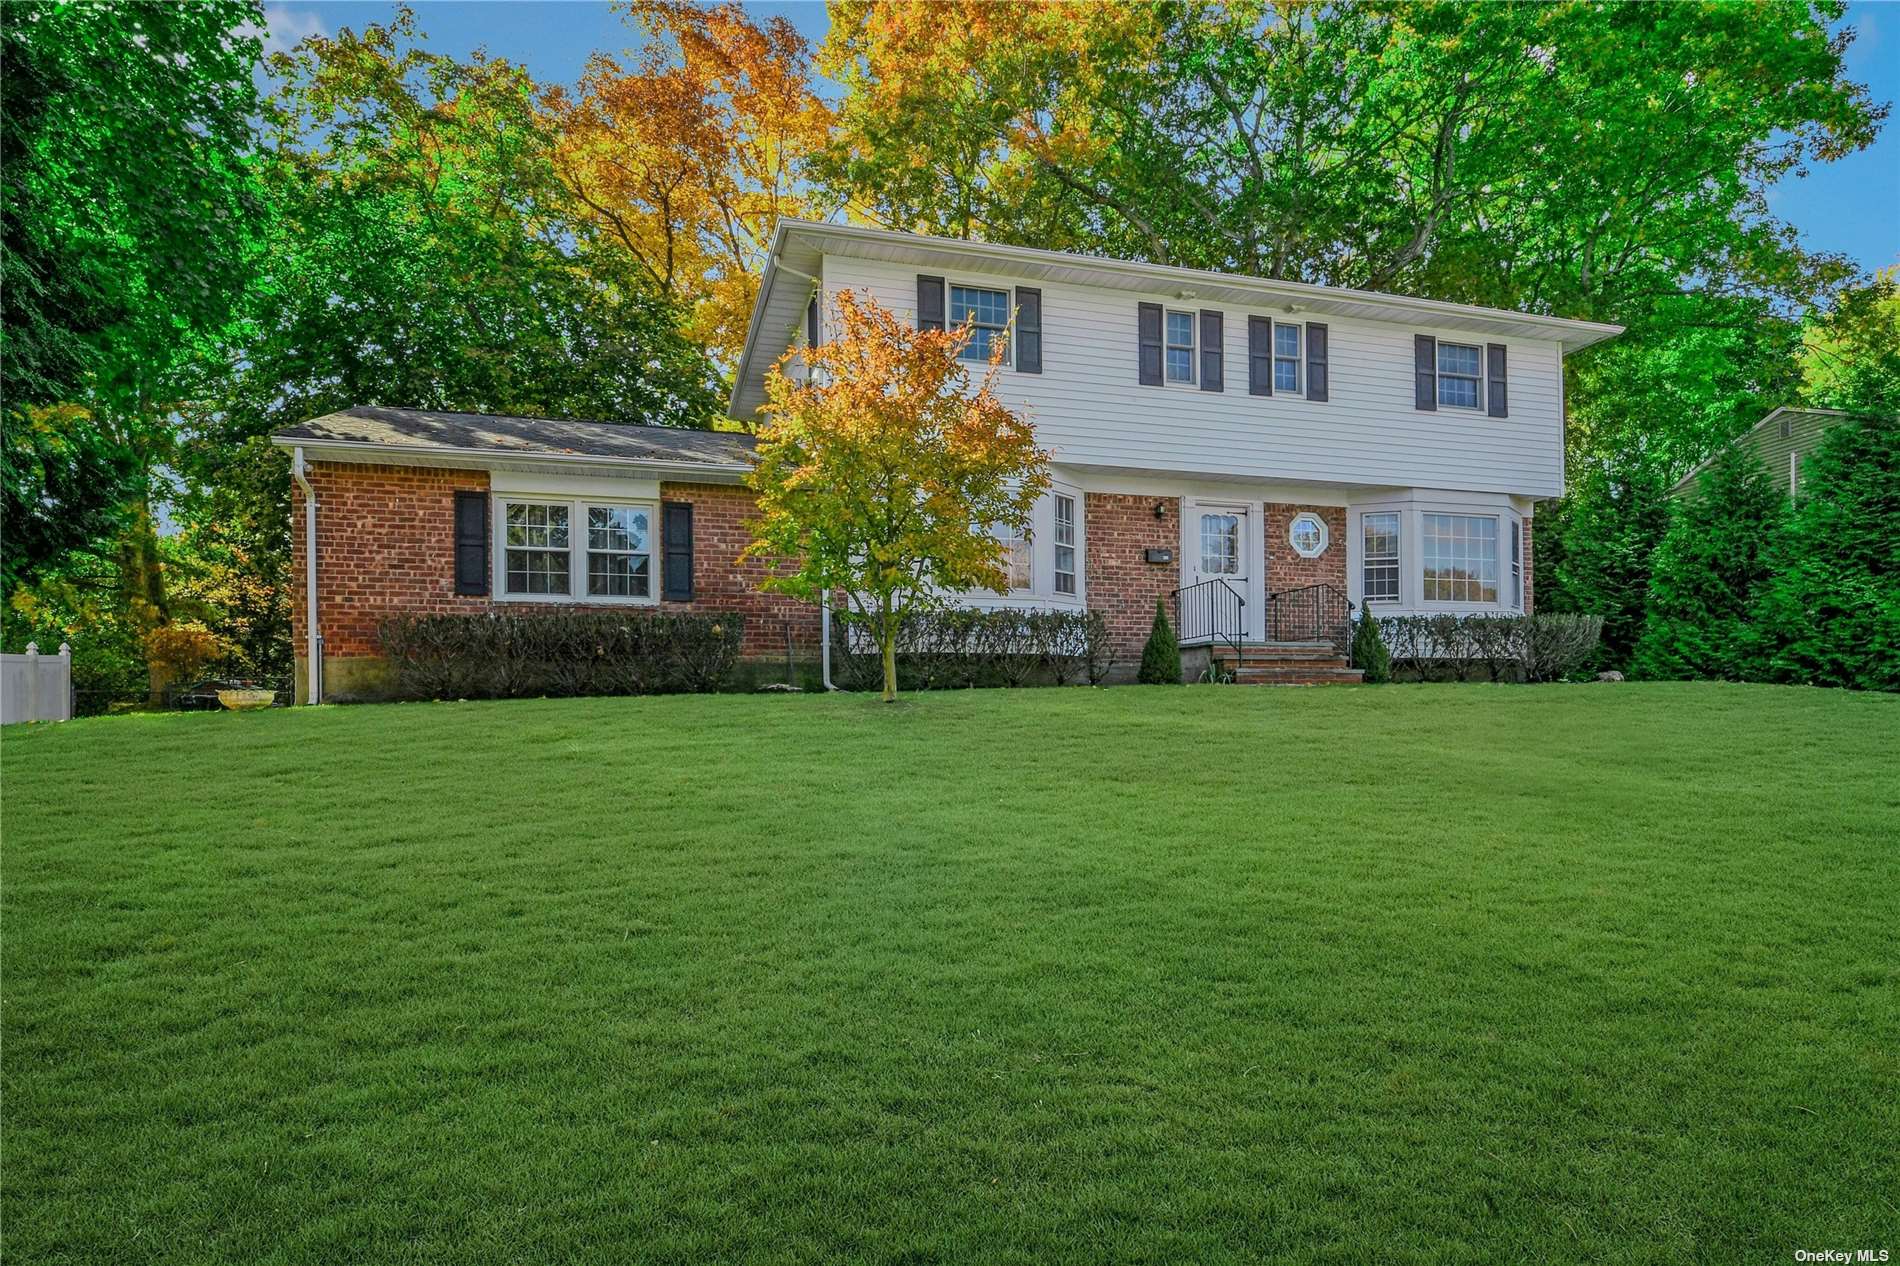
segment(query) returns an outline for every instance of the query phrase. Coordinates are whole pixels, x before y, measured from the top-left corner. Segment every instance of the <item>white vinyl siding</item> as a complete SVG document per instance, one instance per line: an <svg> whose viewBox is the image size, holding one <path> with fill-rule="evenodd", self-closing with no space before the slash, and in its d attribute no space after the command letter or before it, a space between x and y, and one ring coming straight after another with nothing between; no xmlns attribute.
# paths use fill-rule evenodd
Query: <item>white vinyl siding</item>
<svg viewBox="0 0 1900 1266"><path fill-rule="evenodd" d="M1455 343L1481 341L1456 329L1413 326L1328 314L1330 401L1315 402L1298 395L1253 396L1243 391L1169 393L1165 413L1157 411L1155 394L1137 385L1137 301L1172 304L1176 297L1069 284L1046 278L1031 283L1043 288L1043 373L1004 373L998 392L1006 406L1026 410L1035 420L1037 441L1061 464L1195 475L1552 496L1563 492L1560 353L1555 341L1504 339L1510 370L1510 417L1501 419L1464 409L1415 410L1413 335L1424 332ZM828 256L823 270L828 293L848 287L907 317L915 310L916 267L853 257ZM1243 329L1250 314L1284 321L1285 310L1209 303L1222 311L1228 330ZM1013 278L996 277L997 290L1015 283Z"/></svg>

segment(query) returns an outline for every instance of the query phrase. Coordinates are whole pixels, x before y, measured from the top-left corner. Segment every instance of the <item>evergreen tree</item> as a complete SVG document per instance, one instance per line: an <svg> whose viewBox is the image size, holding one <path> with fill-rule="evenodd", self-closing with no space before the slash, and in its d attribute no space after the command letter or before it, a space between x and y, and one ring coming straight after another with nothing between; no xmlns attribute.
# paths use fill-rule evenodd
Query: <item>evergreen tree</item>
<svg viewBox="0 0 1900 1266"><path fill-rule="evenodd" d="M1679 502L1668 532L1656 552L1651 571L1646 622L1631 664L1638 676L1663 679L1704 678L1738 680L1749 676L1749 622L1764 585L1776 571L1778 546L1785 529L1786 502L1753 454L1733 445L1724 447L1687 500Z"/></svg>
<svg viewBox="0 0 1900 1266"><path fill-rule="evenodd" d="M1805 465L1801 497L1790 528L1783 563L1769 582L1756 610L1755 630L1767 680L1900 691L1900 419L1890 414L1867 417L1831 428Z"/></svg>
<svg viewBox="0 0 1900 1266"><path fill-rule="evenodd" d="M1390 653L1383 639L1377 618L1368 611L1363 611L1355 629L1350 651L1352 665L1362 670L1364 681L1368 683L1384 683L1390 680Z"/></svg>
<svg viewBox="0 0 1900 1266"><path fill-rule="evenodd" d="M1150 636L1144 647L1137 679L1141 684L1181 684L1182 677L1181 659L1177 640L1166 613L1164 604L1158 598L1155 618Z"/></svg>

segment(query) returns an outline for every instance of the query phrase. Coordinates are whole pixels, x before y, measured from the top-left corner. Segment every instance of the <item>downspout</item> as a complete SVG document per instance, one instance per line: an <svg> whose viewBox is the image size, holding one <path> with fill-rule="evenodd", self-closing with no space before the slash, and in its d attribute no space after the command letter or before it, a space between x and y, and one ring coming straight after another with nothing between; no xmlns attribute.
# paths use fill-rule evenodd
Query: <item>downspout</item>
<svg viewBox="0 0 1900 1266"><path fill-rule="evenodd" d="M831 594L828 588L821 591L820 602L821 626L821 678L824 691L828 693L834 690L831 678L831 625L829 599Z"/></svg>
<svg viewBox="0 0 1900 1266"><path fill-rule="evenodd" d="M292 475L304 495L306 548L305 553L308 680L307 704L319 704L322 700L322 642L317 606L317 513L318 507L314 490L307 478L307 468L302 447L298 446L293 449Z"/></svg>

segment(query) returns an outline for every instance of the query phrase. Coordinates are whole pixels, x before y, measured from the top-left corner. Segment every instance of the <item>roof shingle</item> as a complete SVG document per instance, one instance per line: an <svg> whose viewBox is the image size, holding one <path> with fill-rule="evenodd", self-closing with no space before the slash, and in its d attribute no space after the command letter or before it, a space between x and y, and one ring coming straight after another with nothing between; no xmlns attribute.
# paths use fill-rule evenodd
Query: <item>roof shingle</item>
<svg viewBox="0 0 1900 1266"><path fill-rule="evenodd" d="M751 435L670 427L369 406L357 406L279 429L272 434L280 442L369 444L378 446L533 455L544 454L727 467L752 463L756 442Z"/></svg>

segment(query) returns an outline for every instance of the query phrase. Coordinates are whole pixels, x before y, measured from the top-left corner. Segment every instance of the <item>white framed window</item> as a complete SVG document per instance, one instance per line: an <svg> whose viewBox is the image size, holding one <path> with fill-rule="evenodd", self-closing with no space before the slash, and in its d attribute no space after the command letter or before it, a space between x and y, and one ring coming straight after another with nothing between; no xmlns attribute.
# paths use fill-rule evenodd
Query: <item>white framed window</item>
<svg viewBox="0 0 1900 1266"><path fill-rule="evenodd" d="M1057 594L1074 596L1077 592L1076 553L1076 503L1073 497L1061 494L1054 494L1053 536L1054 546L1053 563L1054 589Z"/></svg>
<svg viewBox="0 0 1900 1266"><path fill-rule="evenodd" d="M1301 349L1302 329L1300 325L1275 322L1273 326L1273 387L1276 392L1294 394L1301 393Z"/></svg>
<svg viewBox="0 0 1900 1266"><path fill-rule="evenodd" d="M1523 605L1521 541L1522 533L1521 523L1515 519L1510 522L1510 561L1512 606L1521 610Z"/></svg>
<svg viewBox="0 0 1900 1266"><path fill-rule="evenodd" d="M655 601L657 506L647 503L502 495L497 498L499 539L496 594L501 600L589 603L646 603Z"/></svg>
<svg viewBox="0 0 1900 1266"><path fill-rule="evenodd" d="M1497 517L1428 512L1421 514L1420 537L1422 556L1423 599L1428 602L1497 603L1499 587L1498 524Z"/></svg>
<svg viewBox="0 0 1900 1266"><path fill-rule="evenodd" d="M1398 602L1400 598L1401 563L1400 558L1401 514L1395 511L1362 514L1362 597L1365 602Z"/></svg>
<svg viewBox="0 0 1900 1266"><path fill-rule="evenodd" d="M1238 576L1240 572L1240 556L1241 518L1235 513L1209 512L1200 515L1201 559L1200 573L1204 576Z"/></svg>
<svg viewBox="0 0 1900 1266"><path fill-rule="evenodd" d="M597 597L643 598L651 596L653 569L651 537L652 517L645 507L588 505L587 510L587 595Z"/></svg>
<svg viewBox="0 0 1900 1266"><path fill-rule="evenodd" d="M959 353L959 359L988 364L994 343L1005 339L1010 315L1010 298L1007 291L951 285L948 327L959 328L968 320L972 325L971 339Z"/></svg>
<svg viewBox="0 0 1900 1266"><path fill-rule="evenodd" d="M1437 362L1438 402L1445 406L1479 410L1482 402L1482 349L1476 346L1441 342L1437 346Z"/></svg>
<svg viewBox="0 0 1900 1266"><path fill-rule="evenodd" d="M1027 532L1004 525L997 525L991 531L1003 548L1003 569L1008 579L1008 592L1015 593L1033 590L1034 575L1032 539Z"/></svg>
<svg viewBox="0 0 1900 1266"><path fill-rule="evenodd" d="M1302 558L1316 558L1325 551L1329 542L1329 532L1323 520L1315 514L1303 512L1294 516L1288 527L1288 542Z"/></svg>
<svg viewBox="0 0 1900 1266"><path fill-rule="evenodd" d="M572 594L570 503L560 502L512 501L506 503L503 519L504 543L504 595L544 596Z"/></svg>
<svg viewBox="0 0 1900 1266"><path fill-rule="evenodd" d="M1169 311L1166 315L1166 337L1165 360L1167 381L1190 384L1194 382L1195 316L1188 312Z"/></svg>

